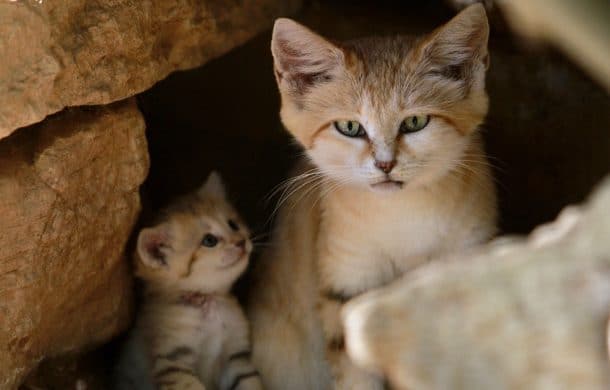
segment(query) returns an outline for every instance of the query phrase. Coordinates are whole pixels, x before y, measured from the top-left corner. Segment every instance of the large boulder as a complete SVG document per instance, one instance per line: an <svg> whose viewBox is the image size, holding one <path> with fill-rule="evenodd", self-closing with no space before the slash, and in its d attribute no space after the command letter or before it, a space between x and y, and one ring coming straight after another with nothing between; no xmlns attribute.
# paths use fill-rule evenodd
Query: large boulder
<svg viewBox="0 0 610 390"><path fill-rule="evenodd" d="M359 297L348 304L344 313L347 349L354 360L362 366L387 375L396 389L610 389L610 371L606 346L606 324L610 310L610 181L608 178L585 207L566 209L555 223L536 229L527 240L503 240L492 244L476 253L435 262L415 271L388 287Z"/></svg>
<svg viewBox="0 0 610 390"><path fill-rule="evenodd" d="M15 129L40 121L46 116L68 106L105 104L131 96L148 88L175 70L192 68L224 53L270 25L275 17L294 12L301 0L250 0L236 1L214 0L131 1L127 0L65 0L61 1L0 1L0 110L0 139L8 135Z"/></svg>
<svg viewBox="0 0 610 390"><path fill-rule="evenodd" d="M107 106L84 109L70 109L54 116L39 124L23 129L0 142L0 346L0 389L15 388L27 373L43 358L81 349L104 341L126 328L129 322L131 299L131 280L124 252L126 243L140 210L139 187L145 178L149 167L144 120L132 99Z"/></svg>

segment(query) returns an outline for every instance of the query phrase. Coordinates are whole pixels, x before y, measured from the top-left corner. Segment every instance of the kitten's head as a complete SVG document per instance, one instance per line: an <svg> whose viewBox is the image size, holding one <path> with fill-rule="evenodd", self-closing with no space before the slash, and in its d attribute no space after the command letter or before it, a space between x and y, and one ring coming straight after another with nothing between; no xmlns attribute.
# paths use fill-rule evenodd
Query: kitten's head
<svg viewBox="0 0 610 390"><path fill-rule="evenodd" d="M343 184L360 186L376 190L389 190L428 184L460 165L460 160L472 139L472 134L483 121L488 105L484 87L488 56L487 50L488 22L482 5L473 5L427 36L418 39L406 37L371 38L338 44L332 43L308 29L289 19L277 19L274 28L272 42L275 72L282 99L281 118L286 127L303 146L314 163L325 175Z"/></svg>
<svg viewBox="0 0 610 390"><path fill-rule="evenodd" d="M136 274L151 285L172 289L193 290L209 292L227 292L236 279L246 268L252 248L248 229L232 206L226 200L224 187L219 176L214 171L202 186L196 192L178 200L164 211L160 220L155 226L142 229L137 239Z"/></svg>

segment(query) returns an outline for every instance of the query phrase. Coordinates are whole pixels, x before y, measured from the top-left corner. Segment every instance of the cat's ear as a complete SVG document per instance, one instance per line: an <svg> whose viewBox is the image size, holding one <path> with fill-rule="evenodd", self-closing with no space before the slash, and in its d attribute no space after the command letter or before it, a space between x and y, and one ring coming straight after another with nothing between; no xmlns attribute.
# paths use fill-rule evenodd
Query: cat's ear
<svg viewBox="0 0 610 390"><path fill-rule="evenodd" d="M197 192L200 197L206 197L210 196L220 198L226 198L226 192L225 187L222 180L220 176L217 171L212 171L209 175L205 183L199 188Z"/></svg>
<svg viewBox="0 0 610 390"><path fill-rule="evenodd" d="M171 250L169 228L166 222L157 226L143 229L139 233L137 241L137 252L142 263L147 266L154 268L166 267L168 264L168 256Z"/></svg>
<svg viewBox="0 0 610 390"><path fill-rule="evenodd" d="M288 88L288 92L295 94L302 94L314 85L332 80L336 71L344 62L344 54L341 49L314 32L294 21L286 18L276 19L273 30L271 45L272 54L274 59L274 66L276 78L280 88Z"/></svg>
<svg viewBox="0 0 610 390"><path fill-rule="evenodd" d="M484 6L478 3L466 8L447 23L436 30L431 35L424 43L422 51L422 56L429 68L428 72L453 80L468 80L477 71L484 72L489 63L487 46L489 33L489 26Z"/></svg>

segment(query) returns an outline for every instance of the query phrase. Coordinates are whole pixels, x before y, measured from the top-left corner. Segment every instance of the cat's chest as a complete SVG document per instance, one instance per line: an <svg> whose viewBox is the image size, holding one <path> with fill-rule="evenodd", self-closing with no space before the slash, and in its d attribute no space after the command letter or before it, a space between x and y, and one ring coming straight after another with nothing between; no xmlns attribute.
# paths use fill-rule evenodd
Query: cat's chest
<svg viewBox="0 0 610 390"><path fill-rule="evenodd" d="M330 215L331 219L323 221L320 232L320 245L318 249L318 262L324 282L349 293L358 293L387 283L412 268L445 251L453 245L456 227L455 219L446 212L428 207L423 207L421 203L403 204L398 207L378 207L372 212L335 213Z"/></svg>
<svg viewBox="0 0 610 390"><path fill-rule="evenodd" d="M332 252L354 255L361 254L365 256L386 257L399 262L410 257L419 256L427 256L437 252L450 245L453 240L452 235L455 229L455 222L451 216L441 211L406 204L395 209L379 208L373 212L354 214L346 213L339 217L335 214L332 219L323 223L321 228L320 235L325 242L324 246Z"/></svg>

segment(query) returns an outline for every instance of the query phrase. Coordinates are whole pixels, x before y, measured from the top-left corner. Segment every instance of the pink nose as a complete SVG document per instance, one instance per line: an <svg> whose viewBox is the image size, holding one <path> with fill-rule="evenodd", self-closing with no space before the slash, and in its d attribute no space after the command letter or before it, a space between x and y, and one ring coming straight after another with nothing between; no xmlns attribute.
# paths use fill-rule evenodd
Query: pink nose
<svg viewBox="0 0 610 390"><path fill-rule="evenodd" d="M375 160L375 166L386 174L390 172L396 164L396 160L387 161L383 161Z"/></svg>
<svg viewBox="0 0 610 390"><path fill-rule="evenodd" d="M234 244L239 248L244 249L246 245L246 243L245 239L243 239L239 241Z"/></svg>

